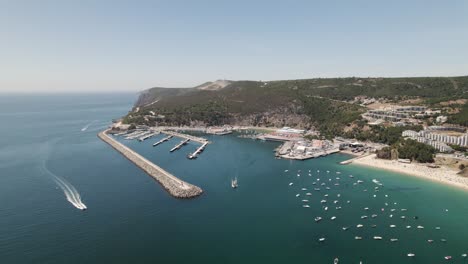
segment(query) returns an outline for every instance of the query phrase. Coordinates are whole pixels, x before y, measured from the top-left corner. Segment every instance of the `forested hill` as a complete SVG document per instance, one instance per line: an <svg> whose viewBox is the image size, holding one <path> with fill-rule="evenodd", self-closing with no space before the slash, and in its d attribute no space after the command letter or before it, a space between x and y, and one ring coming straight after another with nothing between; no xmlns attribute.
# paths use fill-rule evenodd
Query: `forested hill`
<svg viewBox="0 0 468 264"><path fill-rule="evenodd" d="M216 125L227 124L280 126L285 125L305 128L315 126L323 131L340 129L357 119L365 109L351 101L357 96L364 96L376 98L385 98L396 101L414 98L421 98L427 103L435 103L447 100L466 98L468 89L468 76L463 77L426 77L404 78L325 78L260 82L262 81L223 81L209 82L194 88L152 88L142 93L135 105L134 111L129 114L124 120L129 123L138 123L184 125ZM150 111L158 115L154 118L144 118L152 114Z"/></svg>

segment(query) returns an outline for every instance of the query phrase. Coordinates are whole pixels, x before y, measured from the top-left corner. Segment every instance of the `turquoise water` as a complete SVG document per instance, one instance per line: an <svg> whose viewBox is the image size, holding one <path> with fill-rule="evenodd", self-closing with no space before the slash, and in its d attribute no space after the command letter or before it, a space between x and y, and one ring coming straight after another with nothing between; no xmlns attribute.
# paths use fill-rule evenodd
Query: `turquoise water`
<svg viewBox="0 0 468 264"><path fill-rule="evenodd" d="M468 217L468 192L409 176L350 165L342 166L337 163L349 157L339 154L304 162L274 159L273 150L277 143L255 141L231 136L207 136L212 142L196 161L184 157L197 147L198 143L190 143L174 153L168 151L181 140L176 138L156 147L150 146L163 135L143 142L120 140L175 175L202 188L205 192L200 198L189 200L178 200L171 197L157 183L96 137L97 132L105 128L111 119L124 115L132 105L135 95L103 95L0 96L0 259L2 263L273 263L332 263L335 257L340 257L340 263L419 263L443 263L446 255L454 256L450 263L468 263L460 255L468 252L466 221ZM64 180L76 189L88 211L78 210L69 202L57 182L56 178ZM230 179L236 175L239 180L239 189L230 189ZM374 192L373 178L385 184L378 192ZM329 192L319 185L311 185L314 181L318 183L326 182ZM310 207L304 209L302 199L308 199ZM314 221L316 215L324 218L319 224ZM372 240L372 236L383 236L383 241ZM411 252L417 255L411 259L405 255ZM398 242L390 243L389 238L399 238ZM320 237L326 238L324 243L317 242ZM326 205L319 204L322 199L327 199ZM356 224L364 224L363 229L356 228ZM364 240L355 240L354 236L362 236ZM353 185L359 179L365 183ZM361 219L361 215L368 215L369 219ZM342 226L350 226L346 232ZM321 187L321 192L312 190ZM425 229L416 229L421 224Z"/></svg>

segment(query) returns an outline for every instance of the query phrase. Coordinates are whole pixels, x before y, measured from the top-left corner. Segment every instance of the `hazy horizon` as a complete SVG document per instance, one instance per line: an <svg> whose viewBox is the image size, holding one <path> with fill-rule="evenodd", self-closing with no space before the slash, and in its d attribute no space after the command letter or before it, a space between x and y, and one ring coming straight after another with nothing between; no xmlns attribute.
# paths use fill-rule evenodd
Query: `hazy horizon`
<svg viewBox="0 0 468 264"><path fill-rule="evenodd" d="M343 1L296 1L292 3L235 1L199 1L195 2L173 1L102 1L98 2L26 1L0 2L0 27L4 40L0 45L0 93L71 93L138 92L153 87L191 87L217 79L240 80L275 80L344 77L403 77L468 76L468 1L405 1L399 0L394 2L359 1L351 3Z"/></svg>

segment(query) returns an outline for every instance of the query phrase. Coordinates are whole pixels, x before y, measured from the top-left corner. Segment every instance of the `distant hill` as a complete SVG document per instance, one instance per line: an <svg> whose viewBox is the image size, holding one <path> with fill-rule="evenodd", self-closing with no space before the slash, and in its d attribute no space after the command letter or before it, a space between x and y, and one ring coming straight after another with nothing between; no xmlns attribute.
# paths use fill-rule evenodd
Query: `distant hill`
<svg viewBox="0 0 468 264"><path fill-rule="evenodd" d="M463 77L426 77L404 78L324 78L262 82L256 81L222 81L208 82L193 88L152 88L142 93L135 105L139 109L138 113L132 112L124 119L129 123L139 123L177 125L215 125L228 124L274 126L287 126L307 128L314 126L326 133L334 133L341 130L346 126L359 119L365 108L351 102L357 96L363 96L396 100L415 98L421 98L427 103L437 103L443 101L467 97L468 85L468 76ZM144 117L150 115L150 111L159 114L158 118Z"/></svg>

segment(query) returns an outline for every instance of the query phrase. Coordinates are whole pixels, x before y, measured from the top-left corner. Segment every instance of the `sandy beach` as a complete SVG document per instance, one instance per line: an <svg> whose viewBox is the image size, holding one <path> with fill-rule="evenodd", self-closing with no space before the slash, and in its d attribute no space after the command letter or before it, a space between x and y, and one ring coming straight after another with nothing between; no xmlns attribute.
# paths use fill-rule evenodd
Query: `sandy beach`
<svg viewBox="0 0 468 264"><path fill-rule="evenodd" d="M377 168L392 171L399 173L416 176L422 178L458 187L468 190L468 178L462 177L456 174L458 171L446 167L434 168L427 167L425 164L411 163L402 163L395 160L391 160L377 159L375 154L356 159L352 161L353 164Z"/></svg>

